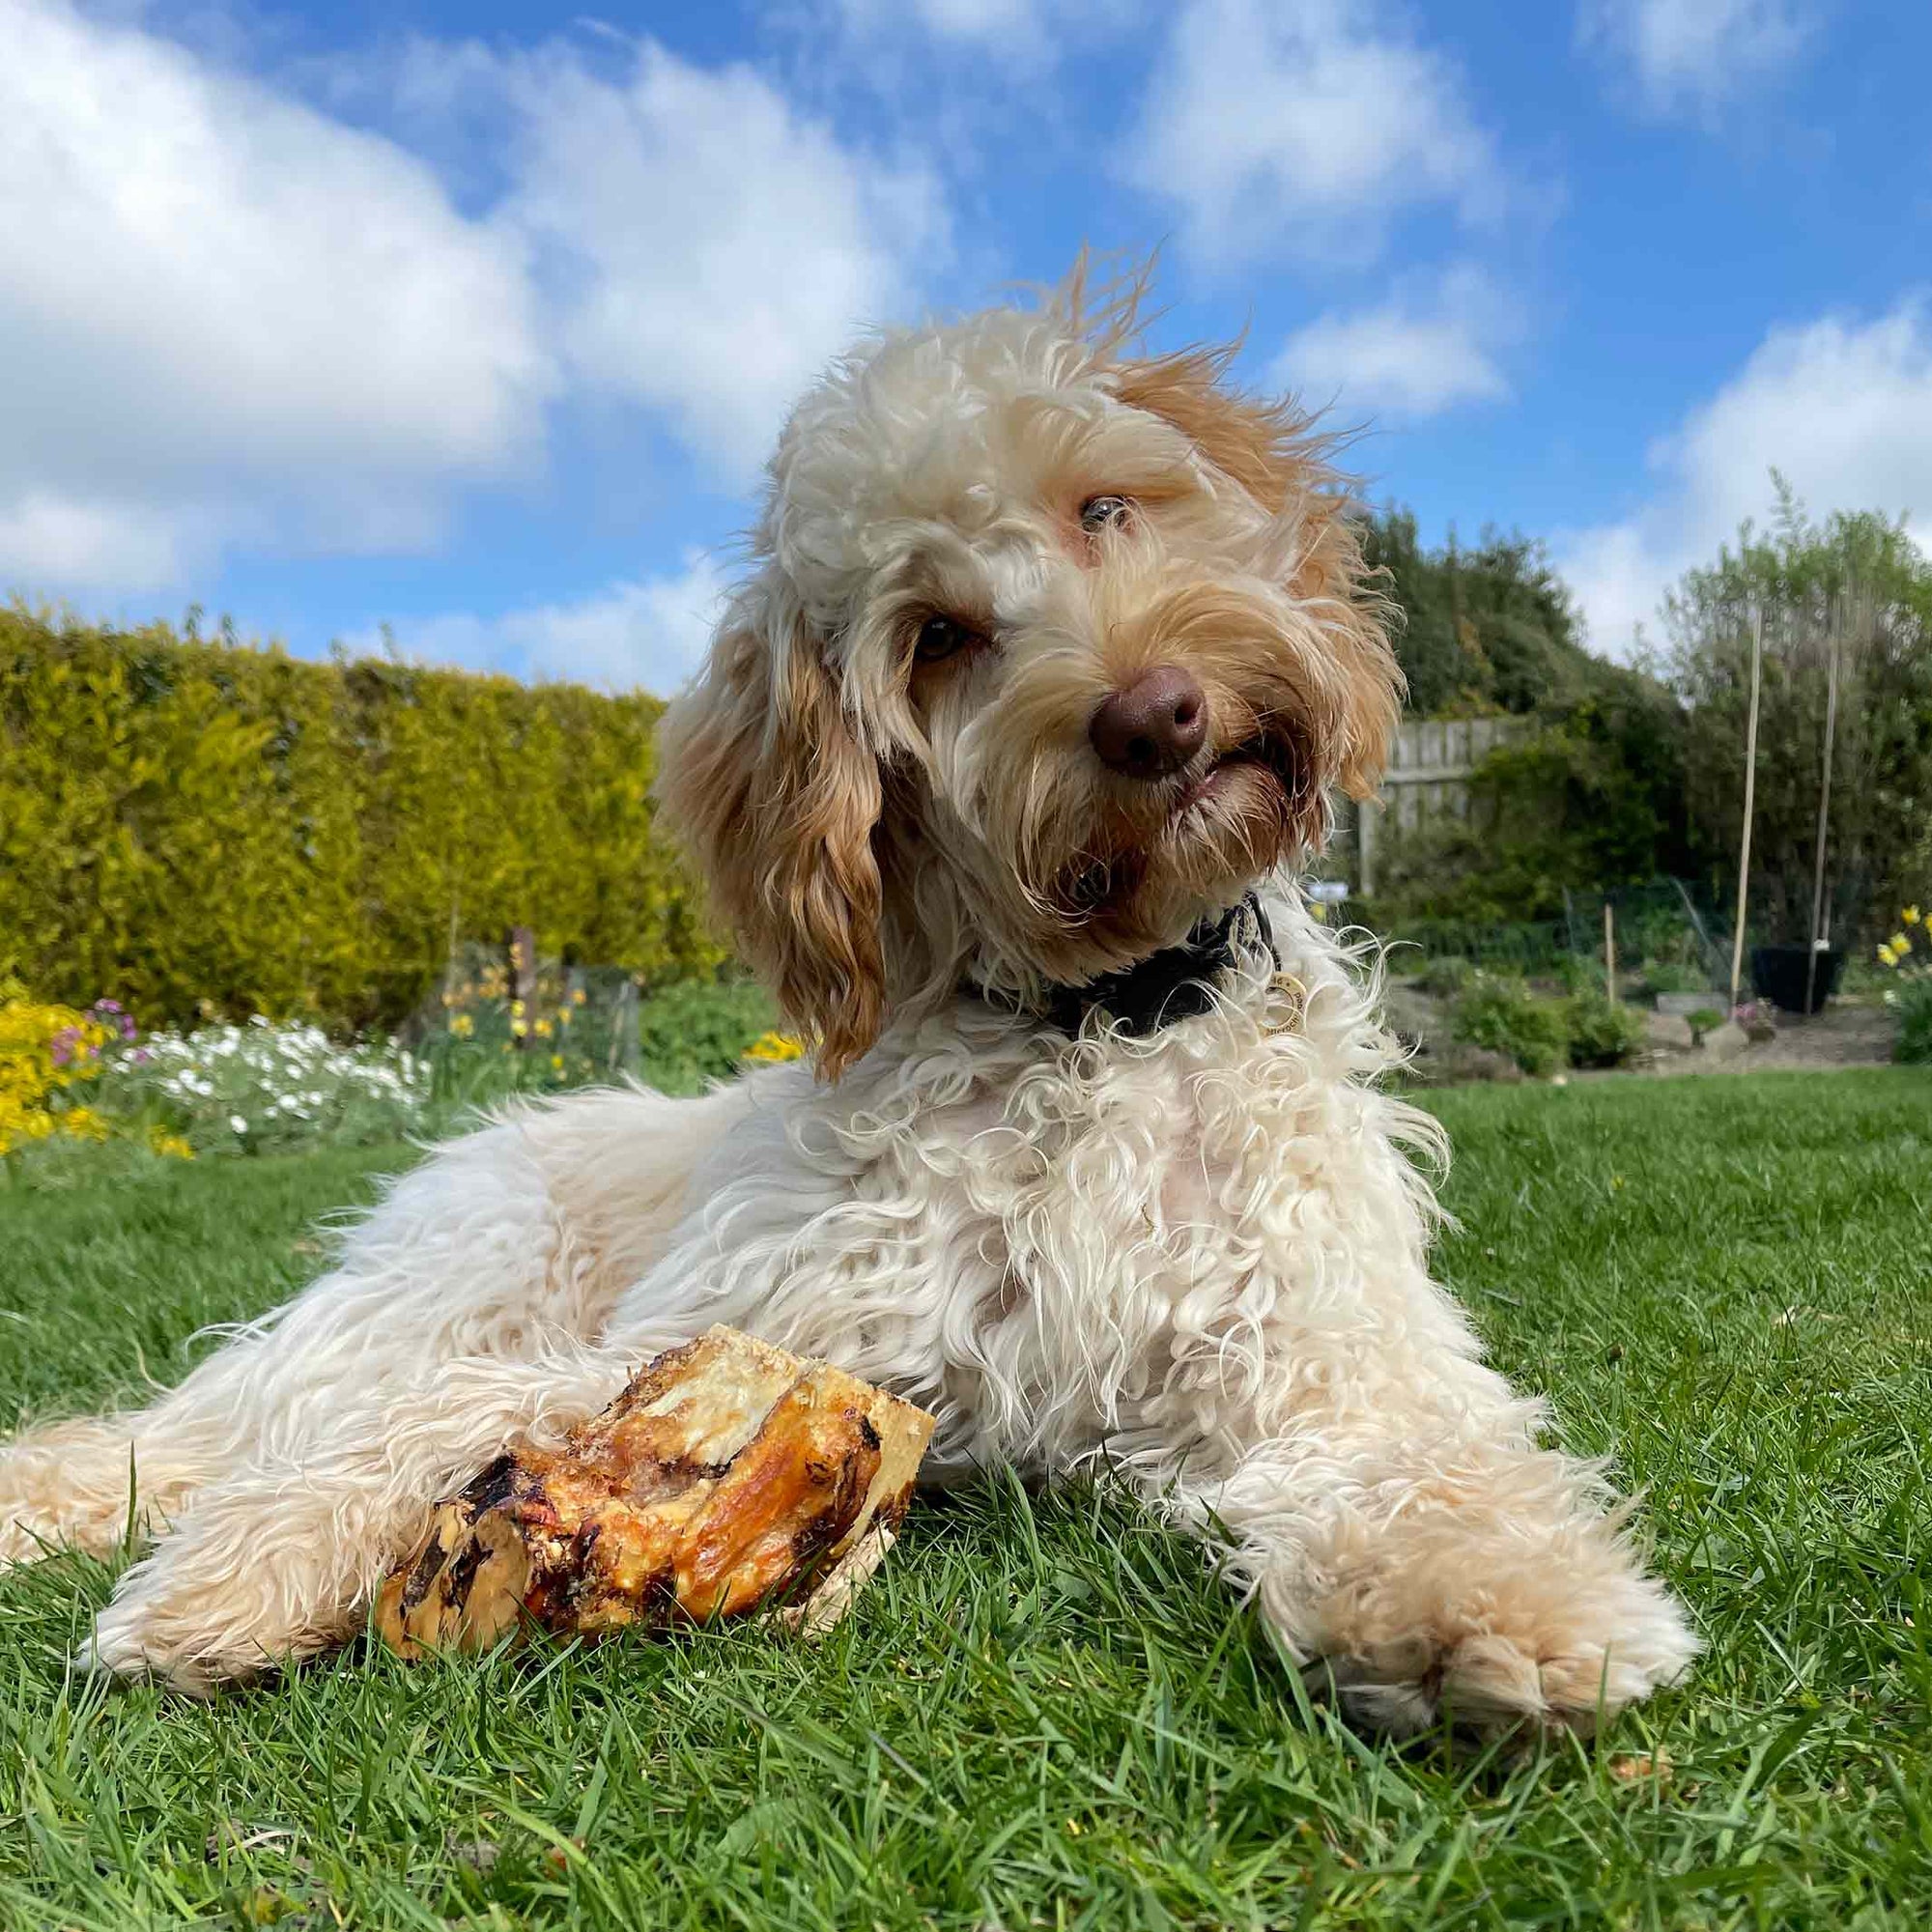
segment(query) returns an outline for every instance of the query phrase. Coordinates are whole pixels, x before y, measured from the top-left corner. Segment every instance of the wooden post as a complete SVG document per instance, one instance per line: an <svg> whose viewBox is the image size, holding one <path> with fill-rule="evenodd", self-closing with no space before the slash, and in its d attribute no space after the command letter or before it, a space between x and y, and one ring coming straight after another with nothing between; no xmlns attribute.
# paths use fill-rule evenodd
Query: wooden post
<svg viewBox="0 0 1932 1932"><path fill-rule="evenodd" d="M452 895L448 937L442 986L445 1027L447 1023L451 1001L457 981L457 959L460 905L458 897Z"/></svg>
<svg viewBox="0 0 1932 1932"><path fill-rule="evenodd" d="M1612 1005L1617 1001L1615 956L1614 918L1611 900L1606 895L1604 906L1604 942L1607 998Z"/></svg>
<svg viewBox="0 0 1932 1932"><path fill-rule="evenodd" d="M513 1039L519 1050L529 1050L535 1037L531 1030L536 990L536 959L533 930L520 924L512 929L509 939L510 981L513 1020L520 1005L523 1027L520 1033L513 1024Z"/></svg>
<svg viewBox="0 0 1932 1932"><path fill-rule="evenodd" d="M1824 916L1825 870L1838 690L1838 625L1833 622L1828 641L1828 695L1821 789L1818 814L1814 865L1814 889L1809 936L1804 1009L1807 1018L1813 1013L1818 953Z"/></svg>
<svg viewBox="0 0 1932 1932"><path fill-rule="evenodd" d="M607 1070L612 1073L635 1071L639 1054L639 991L635 980L627 975L620 984L611 1008L610 1039L607 1058Z"/></svg>
<svg viewBox="0 0 1932 1932"><path fill-rule="evenodd" d="M1737 1009L1747 906L1747 883L1754 803L1755 763L1758 734L1763 621L1761 610L1753 611L1751 666L1747 731L1746 787L1734 937L1730 977L1729 1005L1733 1012Z"/></svg>

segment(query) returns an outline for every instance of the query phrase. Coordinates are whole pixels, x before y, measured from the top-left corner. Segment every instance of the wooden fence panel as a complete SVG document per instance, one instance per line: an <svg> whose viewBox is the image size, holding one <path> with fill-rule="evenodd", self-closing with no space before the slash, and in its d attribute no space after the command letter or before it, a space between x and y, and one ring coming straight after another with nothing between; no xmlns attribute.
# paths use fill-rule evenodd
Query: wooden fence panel
<svg viewBox="0 0 1932 1932"><path fill-rule="evenodd" d="M1408 720L1397 727L1380 800L1355 809L1337 842L1350 859L1352 895L1365 897L1373 894L1378 843L1388 837L1410 834L1447 815L1466 820L1472 805L1468 780L1487 754L1523 730L1524 721L1515 718L1479 718L1463 720Z"/></svg>

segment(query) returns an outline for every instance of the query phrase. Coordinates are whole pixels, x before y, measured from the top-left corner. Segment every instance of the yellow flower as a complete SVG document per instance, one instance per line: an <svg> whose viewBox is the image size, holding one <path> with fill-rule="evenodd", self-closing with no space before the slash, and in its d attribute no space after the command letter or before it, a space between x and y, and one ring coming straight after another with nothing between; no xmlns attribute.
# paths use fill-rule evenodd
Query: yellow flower
<svg viewBox="0 0 1932 1932"><path fill-rule="evenodd" d="M103 1141L109 1136L108 1122L95 1110L84 1106L71 1107L60 1116L61 1131L70 1138L83 1140Z"/></svg>
<svg viewBox="0 0 1932 1932"><path fill-rule="evenodd" d="M1894 953L1902 956L1911 952L1912 947L1910 939L1904 932L1900 931L1891 936L1889 944Z"/></svg>
<svg viewBox="0 0 1932 1932"><path fill-rule="evenodd" d="M586 991L582 988L576 988L572 994L572 1005L581 1008L586 1004L587 996Z"/></svg>
<svg viewBox="0 0 1932 1932"><path fill-rule="evenodd" d="M773 1031L768 1031L760 1036L746 1049L744 1059L768 1064L778 1064L798 1060L804 1051L802 1042L795 1037Z"/></svg>
<svg viewBox="0 0 1932 1932"><path fill-rule="evenodd" d="M1915 925L1920 923L1920 909L1915 904L1905 908L1902 915L1904 923L1908 925Z"/></svg>
<svg viewBox="0 0 1932 1932"><path fill-rule="evenodd" d="M526 1022L520 1017L515 1017L510 1024L510 1031L514 1038L521 1038L526 1037L529 1030Z"/></svg>
<svg viewBox="0 0 1932 1932"><path fill-rule="evenodd" d="M522 1018L525 1014L526 1009L525 1001L521 999L513 999L509 1004L509 1011L513 1018Z"/></svg>
<svg viewBox="0 0 1932 1932"><path fill-rule="evenodd" d="M564 1062L561 1055L553 1054L550 1062L552 1069L559 1072L563 1069Z"/></svg>
<svg viewBox="0 0 1932 1932"><path fill-rule="evenodd" d="M538 1038L551 1038L554 1030L551 1021L540 1017L534 1024L533 1031Z"/></svg>
<svg viewBox="0 0 1932 1932"><path fill-rule="evenodd" d="M469 1038L473 1034L473 1017L466 1012L458 1012L451 1017L449 1024L449 1031L452 1036L459 1038Z"/></svg>
<svg viewBox="0 0 1932 1932"><path fill-rule="evenodd" d="M1899 961L1897 955L1889 944L1880 944L1877 950L1877 956L1881 963L1888 967L1895 967Z"/></svg>
<svg viewBox="0 0 1932 1932"><path fill-rule="evenodd" d="M152 1125L148 1132L148 1144L151 1151L159 1156L190 1160L194 1158L194 1151L187 1141L158 1125Z"/></svg>

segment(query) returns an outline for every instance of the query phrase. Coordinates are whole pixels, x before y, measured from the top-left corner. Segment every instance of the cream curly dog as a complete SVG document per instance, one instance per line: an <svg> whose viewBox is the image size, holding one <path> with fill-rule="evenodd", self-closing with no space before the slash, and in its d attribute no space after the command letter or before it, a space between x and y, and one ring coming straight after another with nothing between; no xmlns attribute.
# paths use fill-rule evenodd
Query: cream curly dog
<svg viewBox="0 0 1932 1932"><path fill-rule="evenodd" d="M1305 911L1294 870L1326 836L1331 789L1372 790L1401 689L1343 497L1304 419L1229 389L1224 354L1134 354L1131 297L1084 315L1078 282L1036 309L1004 308L868 340L804 398L779 442L752 561L697 681L664 721L662 798L739 942L816 1052L693 1101L609 1091L522 1108L445 1147L396 1184L321 1281L224 1347L149 1410L39 1429L0 1453L0 1554L18 1561L60 1542L105 1550L126 1533L130 1455L153 1552L126 1572L88 1646L91 1662L196 1690L332 1646L358 1628L375 1586L442 1493L522 1433L557 1431L604 1406L643 1357L723 1321L889 1385L937 1412L941 1477L1000 1461L1048 1474L1104 1458L1171 1519L1233 1540L1230 1562L1295 1658L1325 1661L1357 1718L1403 1732L1436 1719L1581 1725L1680 1675L1696 1648L1681 1611L1628 1547L1597 1472L1539 1443L1542 1410L1483 1365L1468 1323L1428 1273L1433 1196L1408 1155L1435 1150L1435 1128L1376 1086L1396 1056L1373 1014L1373 976Z"/></svg>

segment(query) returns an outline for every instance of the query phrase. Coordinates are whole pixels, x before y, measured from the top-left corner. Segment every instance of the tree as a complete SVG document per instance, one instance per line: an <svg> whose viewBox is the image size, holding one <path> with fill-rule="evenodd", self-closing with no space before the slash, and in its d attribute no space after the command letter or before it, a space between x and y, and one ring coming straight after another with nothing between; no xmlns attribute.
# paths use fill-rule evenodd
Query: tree
<svg viewBox="0 0 1932 1932"><path fill-rule="evenodd" d="M1747 523L1712 566L1690 571L1665 601L1666 671L1687 711L1687 807L1714 887L1736 862L1741 831L1751 629L1763 617L1764 655L1751 880L1754 924L1774 939L1801 943L1808 937L1830 663L1836 652L1839 694L1827 879L1828 928L1842 940L1858 935L1914 891L1932 842L1932 563L1913 543L1903 523L1875 512L1837 512L1816 523L1776 473L1776 508L1768 532Z"/></svg>
<svg viewBox="0 0 1932 1932"><path fill-rule="evenodd" d="M1434 551L1421 544L1413 513L1391 505L1367 518L1363 534L1367 560L1382 572L1386 593L1401 611L1394 643L1409 684L1409 709L1420 716L1461 716L1498 712L1525 714L1569 706L1615 683L1615 668L1591 656L1578 640L1577 617L1567 589L1535 540L1488 528L1475 549L1461 548L1453 536Z"/></svg>
<svg viewBox="0 0 1932 1932"><path fill-rule="evenodd" d="M1490 921L1546 920L1563 913L1566 889L1586 894L1682 873L1690 863L1684 837L1684 719L1667 691L1634 676L1605 696L1586 697L1491 752L1470 778L1470 810L1466 819L1445 818L1393 842L1377 904L1405 916Z"/></svg>

